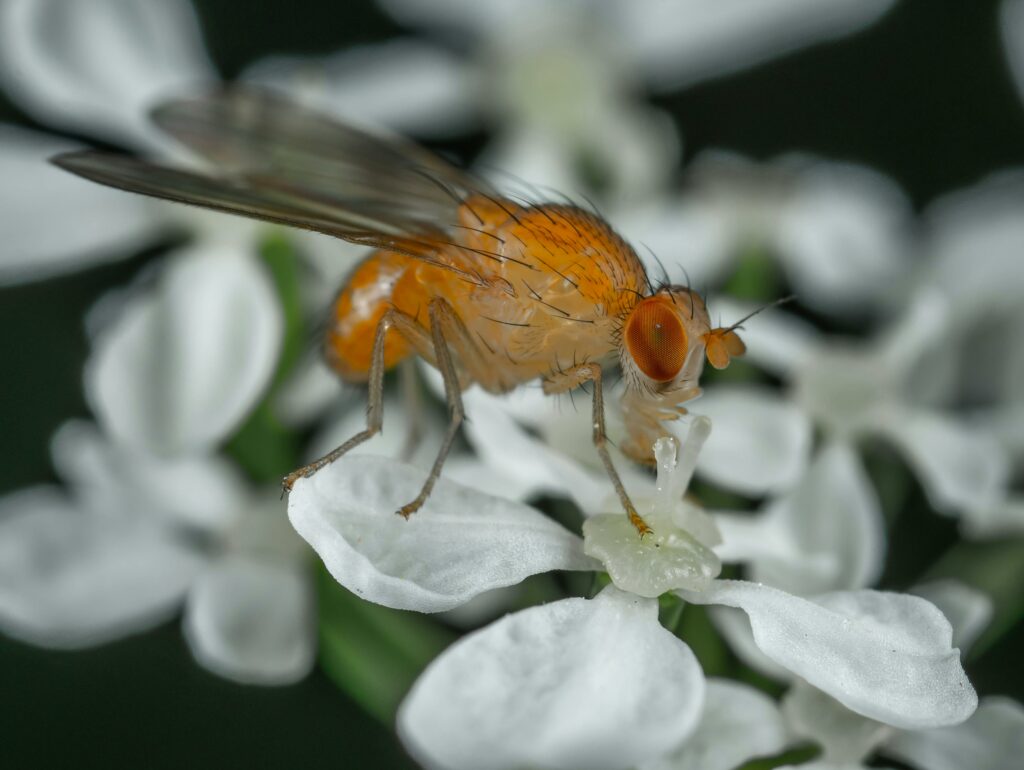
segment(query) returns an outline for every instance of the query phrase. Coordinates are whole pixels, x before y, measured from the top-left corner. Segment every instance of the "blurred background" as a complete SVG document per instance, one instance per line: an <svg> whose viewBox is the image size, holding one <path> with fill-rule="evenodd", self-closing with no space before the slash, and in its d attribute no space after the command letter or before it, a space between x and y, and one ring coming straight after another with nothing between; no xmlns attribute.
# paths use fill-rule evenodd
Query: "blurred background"
<svg viewBox="0 0 1024 770"><path fill-rule="evenodd" d="M638 92L637 97L667 113L682 138L680 159L672 173L681 179L689 161L708 149L727 149L761 162L793 150L869 166L901 185L916 213L944 194L972 185L991 173L1024 165L1024 103L1014 82L1000 30L1000 1L902 0L876 22L850 34L765 56L766 60L738 71ZM338 689L319 667L299 684L276 688L245 687L214 676L195 664L175 619L150 631L86 651L49 652L0 636L0 763L8 767L412 767L391 730ZM5 374L0 380L0 493L57 480L50 454L50 437L68 418L89 416L80 381L90 346L83 319L101 295L128 282L167 249L157 241L132 257L45 280L0 288L0 356ZM324 56L349 47L411 36L434 40L429 24L417 25L368 1L264 0L243 5L225 0L193 0L211 61L228 81L271 54ZM958 540L956 521L930 513L920 489L912 488L890 534L889 556L880 586L904 589ZM967 671L979 692L1024 697L1024 624L1015 618L983 654L969 662ZM415 138L470 164L495 136L495 124L484 119L450 131L423 131ZM21 103L0 91L0 120L96 144L95 136L32 119ZM801 305L793 310L827 331L871 335L873 322L831 317ZM457 53L470 48L464 32L449 30L439 36ZM13 201L0 206L0 236L7 227L4 211Z"/></svg>

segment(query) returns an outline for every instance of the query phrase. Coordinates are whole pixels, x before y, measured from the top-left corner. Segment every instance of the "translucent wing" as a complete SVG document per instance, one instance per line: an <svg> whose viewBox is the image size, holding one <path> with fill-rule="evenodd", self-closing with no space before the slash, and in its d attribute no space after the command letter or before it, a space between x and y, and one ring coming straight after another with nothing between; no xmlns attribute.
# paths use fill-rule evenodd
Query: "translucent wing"
<svg viewBox="0 0 1024 770"><path fill-rule="evenodd" d="M399 138L375 136L266 93L249 90L233 90L195 99L171 102L158 108L152 116L160 127L204 158L213 170L209 173L183 170L122 156L86 151L56 156L56 165L101 184L168 200L317 231L358 243L395 250L435 262L440 246L453 245L450 230L458 225L458 209L469 195L495 195L485 186L429 152Z"/></svg>

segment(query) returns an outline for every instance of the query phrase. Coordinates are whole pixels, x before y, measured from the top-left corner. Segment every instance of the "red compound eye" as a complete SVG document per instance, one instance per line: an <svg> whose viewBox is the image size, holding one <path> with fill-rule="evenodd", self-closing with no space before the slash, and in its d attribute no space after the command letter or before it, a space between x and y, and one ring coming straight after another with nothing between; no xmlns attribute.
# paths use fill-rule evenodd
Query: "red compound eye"
<svg viewBox="0 0 1024 770"><path fill-rule="evenodd" d="M688 349L686 332L680 319L668 300L661 296L644 299L634 308L625 325L625 342L632 358L643 373L654 381L664 382L674 379L683 366Z"/></svg>

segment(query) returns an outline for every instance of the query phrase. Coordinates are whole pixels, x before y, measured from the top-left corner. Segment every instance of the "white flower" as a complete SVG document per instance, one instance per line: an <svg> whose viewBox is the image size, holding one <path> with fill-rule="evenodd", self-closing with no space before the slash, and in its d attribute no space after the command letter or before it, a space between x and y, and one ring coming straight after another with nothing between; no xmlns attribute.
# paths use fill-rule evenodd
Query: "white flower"
<svg viewBox="0 0 1024 770"><path fill-rule="evenodd" d="M517 768L523 765L617 767L627 767L686 751L700 712L700 674L684 645L657 624L655 602L611 587L593 600L567 599L514 614L465 638L440 656L417 683L400 712L400 732L412 752L429 767ZM749 616L757 646L775 663L804 678L864 716L899 727L920 728L959 723L973 712L977 700L951 644L951 626L934 606L921 598L869 591L838 591L806 600L760 584L694 577L694 568L716 570L706 545L678 526L683 523L703 538L714 538L701 513L682 501L685 484L693 473L706 420L697 419L678 463L662 463L661 506L653 537L624 541L598 517L587 520L587 552L601 554L614 581L650 595L675 586L706 586L678 592L689 603L737 606ZM344 457L293 487L288 516L340 582L369 601L428 612L443 611L490 589L548 569L600 569L598 563L586 557L579 538L525 506L474 492L442 478L422 510L405 522L393 512L416 492L424 476L412 467L379 457ZM681 544L684 563L667 553L668 573L651 565L652 551Z"/></svg>
<svg viewBox="0 0 1024 770"><path fill-rule="evenodd" d="M933 353L929 365L948 381L955 397L971 405L970 418L975 427L994 437L1011 455L1018 472L1024 465L1024 312L1021 305L1024 288L1017 262L1024 245L1024 228L1021 223L1024 212L1024 178L1018 170L997 174L972 187L944 197L928 208L929 250L933 258L924 279L944 294L951 309L952 319L944 345ZM993 536L1024 531L1024 500L1018 495L1008 495L972 510L964 525L973 536Z"/></svg>
<svg viewBox="0 0 1024 770"><path fill-rule="evenodd" d="M868 344L842 338L828 338L784 314L768 311L749 324L745 333L750 359L783 378L791 390L793 399L833 442L853 443L871 435L886 439L899 450L919 479L934 509L944 514L969 516L1002 499L1009 469L1006 454L991 436L952 414L929 405L941 398L943 381L926 364L932 351L943 352L951 318L942 296L926 291L913 296L903 317ZM742 312L738 307L724 312L729 316ZM718 306L728 307L728 300L718 299Z"/></svg>
<svg viewBox="0 0 1024 770"><path fill-rule="evenodd" d="M762 165L728 153L710 151L698 157L689 167L690 188L682 195L617 213L614 221L631 241L644 244L661 260L673 281L689 280L697 288L718 285L730 275L740 256L752 252L777 259L801 302L820 312L844 316L865 316L902 296L901 287L908 277L911 210L905 195L889 178L867 168L791 154ZM661 266L650 260L649 271L657 276Z"/></svg>
<svg viewBox="0 0 1024 770"><path fill-rule="evenodd" d="M42 646L75 648L97 644L147 629L173 615L183 604L185 633L197 659L208 668L235 681L265 684L291 683L307 674L314 660L313 593L304 567L305 549L289 529L278 490L250 491L230 463L213 453L259 401L273 374L281 345L282 321L273 288L255 260L217 245L170 257L157 280L132 296L105 300L89 363L89 396L105 430L75 421L64 426L53 440L54 462L69 491L47 488L16 493L4 499L0 559L0 629Z"/></svg>
<svg viewBox="0 0 1024 770"><path fill-rule="evenodd" d="M161 100L213 81L216 76L207 60L192 7L187 0L141 0L127 10L115 0L81 3L54 0L3 0L0 4L0 86L18 104L43 123L143 149L167 151L169 145L148 122L148 109ZM5 234L8 244L0 273L3 282L34 279L131 254L173 225L163 206L76 179L45 162L51 154L76 148L71 143L4 126L0 136L0 197L25 210L25 215L9 217Z"/></svg>

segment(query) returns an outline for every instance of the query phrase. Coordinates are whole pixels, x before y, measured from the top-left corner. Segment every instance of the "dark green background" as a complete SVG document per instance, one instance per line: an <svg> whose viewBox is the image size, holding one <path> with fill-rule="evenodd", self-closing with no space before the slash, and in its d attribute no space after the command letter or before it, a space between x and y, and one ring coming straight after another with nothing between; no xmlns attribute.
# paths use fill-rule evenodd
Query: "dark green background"
<svg viewBox="0 0 1024 770"><path fill-rule="evenodd" d="M905 0L882 23L854 37L792 55L749 72L659 98L683 128L687 158L705 147L727 147L761 158L794 149L871 164L898 179L919 207L942 192L972 183L989 172L1024 162L1024 111L1011 82L1000 45L996 3L973 0ZM0 638L0 767L410 767L389 729L367 717L319 672L300 685L281 689L245 688L215 678L193 664L176 621L142 636L83 653L47 653ZM48 437L66 418L86 414L79 378L87 352L82 322L84 312L106 289L126 282L152 253L126 262L35 285L0 291L0 415L0 492L55 479L48 457ZM368 3L338 2L198 0L197 4L214 60L227 77L261 56L280 51L328 53L349 42L372 42L402 31ZM953 524L922 512L903 517L893 535L887 585L900 588L956 537ZM1024 638L1020 624L969 669L981 693L1024 694L1024 672L1017 658ZM30 122L0 100L0 119ZM485 137L477 136L451 148L471 154Z"/></svg>

